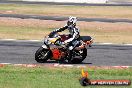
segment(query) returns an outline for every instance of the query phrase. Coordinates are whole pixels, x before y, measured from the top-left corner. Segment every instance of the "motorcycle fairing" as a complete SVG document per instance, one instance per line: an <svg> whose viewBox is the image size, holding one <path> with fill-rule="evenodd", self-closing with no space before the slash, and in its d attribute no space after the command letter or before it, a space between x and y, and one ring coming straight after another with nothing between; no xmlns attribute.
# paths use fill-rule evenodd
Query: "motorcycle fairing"
<svg viewBox="0 0 132 88"><path fill-rule="evenodd" d="M45 44L41 46L45 49L49 49L48 48Z"/></svg>

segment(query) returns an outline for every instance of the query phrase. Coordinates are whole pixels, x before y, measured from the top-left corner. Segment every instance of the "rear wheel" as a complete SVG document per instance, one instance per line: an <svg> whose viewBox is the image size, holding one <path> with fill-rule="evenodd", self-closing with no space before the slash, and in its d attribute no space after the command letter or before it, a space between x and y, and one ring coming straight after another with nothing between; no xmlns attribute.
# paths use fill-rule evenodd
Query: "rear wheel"
<svg viewBox="0 0 132 88"><path fill-rule="evenodd" d="M41 47L36 51L35 56L35 60L40 63L43 63L47 61L49 57L49 50L45 49L42 47Z"/></svg>
<svg viewBox="0 0 132 88"><path fill-rule="evenodd" d="M69 61L70 63L77 64L81 63L86 57L87 55L87 49L85 47L83 50L79 51L73 51L73 56L71 56L71 59Z"/></svg>

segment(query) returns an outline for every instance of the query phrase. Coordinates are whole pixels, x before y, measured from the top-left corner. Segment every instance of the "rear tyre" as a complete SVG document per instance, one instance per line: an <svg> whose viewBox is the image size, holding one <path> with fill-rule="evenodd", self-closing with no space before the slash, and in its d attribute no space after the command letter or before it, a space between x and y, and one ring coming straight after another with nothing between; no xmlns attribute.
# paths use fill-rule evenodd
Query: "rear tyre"
<svg viewBox="0 0 132 88"><path fill-rule="evenodd" d="M77 59L75 54L75 56L71 56L71 60L68 62L75 64L79 64L80 63L86 58L87 54L87 49L85 47L82 51L82 53L80 53L80 57L78 58ZM78 50L78 52L79 52L79 51Z"/></svg>
<svg viewBox="0 0 132 88"><path fill-rule="evenodd" d="M40 63L43 63L47 61L49 57L49 50L45 49L42 47L41 47L36 51L35 56L35 60Z"/></svg>

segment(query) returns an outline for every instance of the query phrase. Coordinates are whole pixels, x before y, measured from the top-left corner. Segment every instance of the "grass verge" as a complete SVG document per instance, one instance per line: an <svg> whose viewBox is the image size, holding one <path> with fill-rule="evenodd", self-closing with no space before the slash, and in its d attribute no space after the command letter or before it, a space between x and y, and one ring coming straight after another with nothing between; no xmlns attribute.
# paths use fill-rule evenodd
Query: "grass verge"
<svg viewBox="0 0 132 88"><path fill-rule="evenodd" d="M65 25L66 22L64 21L59 21L43 20L29 19L25 19L7 18L0 18L0 39L25 39L23 40L31 39L35 39L42 40L46 34L47 34L54 30L54 29L59 28ZM78 21L77 26L79 26L80 31L81 35L85 35L85 36L89 35L93 37L94 38L94 42L108 42L120 44L128 43L132 43L132 28L131 23L112 23L94 22L79 22ZM66 31L62 33L69 33Z"/></svg>
<svg viewBox="0 0 132 88"><path fill-rule="evenodd" d="M11 14L33 14L40 15L57 16L69 16L73 15L71 16L84 17L93 17L110 18L130 18L128 19L132 18L132 7L124 6L67 6L61 5L63 6L57 5L34 5L18 4L1 4L0 7L0 13Z"/></svg>
<svg viewBox="0 0 132 88"><path fill-rule="evenodd" d="M31 68L21 67L15 67L11 65L6 65L8 66L1 67L0 70L0 88L84 88L79 84L79 80L78 80L81 76L81 69L77 68L62 68L40 67ZM95 69L85 68L85 71L88 71L90 76L90 79L128 79L132 80L132 70L131 68L127 69ZM86 88L96 88L94 87L101 88L131 88L132 86L91 86Z"/></svg>

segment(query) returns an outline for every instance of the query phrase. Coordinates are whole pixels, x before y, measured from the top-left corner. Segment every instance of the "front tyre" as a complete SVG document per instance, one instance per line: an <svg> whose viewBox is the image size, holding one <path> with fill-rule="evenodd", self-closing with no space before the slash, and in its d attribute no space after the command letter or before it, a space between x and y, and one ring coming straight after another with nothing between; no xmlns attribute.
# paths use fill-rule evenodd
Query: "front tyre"
<svg viewBox="0 0 132 88"><path fill-rule="evenodd" d="M47 61L49 57L49 50L45 49L42 47L41 47L36 51L35 56L35 60L40 63L43 63Z"/></svg>

